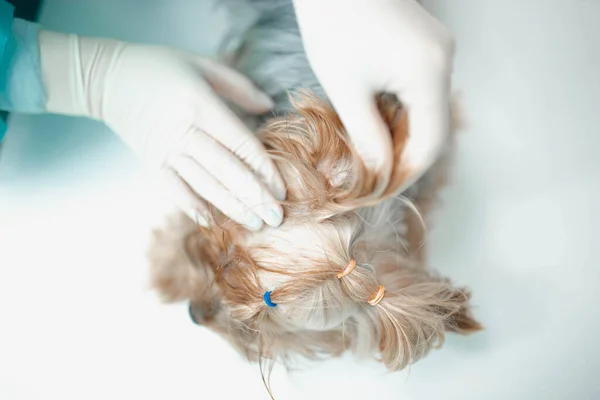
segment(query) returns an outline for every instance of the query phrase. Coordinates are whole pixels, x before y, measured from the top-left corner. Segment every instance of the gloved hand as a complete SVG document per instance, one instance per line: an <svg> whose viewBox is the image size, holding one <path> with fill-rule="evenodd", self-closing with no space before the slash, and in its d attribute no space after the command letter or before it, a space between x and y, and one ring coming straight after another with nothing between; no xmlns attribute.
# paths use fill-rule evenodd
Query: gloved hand
<svg viewBox="0 0 600 400"><path fill-rule="evenodd" d="M410 185L424 173L437 158L450 127L449 95L454 47L453 38L445 27L431 16L414 0L294 0L295 9L307 56L316 75L347 129L357 150L367 165L389 177L392 165L392 150L389 132L378 113L374 100L375 93L382 91L396 94L408 110L410 134L403 156L403 162L412 172L405 186Z"/></svg>
<svg viewBox="0 0 600 400"><path fill-rule="evenodd" d="M271 226L278 226L282 220L282 210L276 199L283 200L285 196L285 187L277 169L258 140L223 102L218 95L231 99L248 112L265 113L272 105L272 101L246 78L222 64L194 55L162 47L130 44L113 40L88 38L42 31L39 36L42 74L47 96L47 111L60 114L87 116L104 122L113 130L144 160L160 169L168 181L176 202L191 218L202 224L206 224L207 201L236 221L252 229L260 229L264 221Z"/></svg>

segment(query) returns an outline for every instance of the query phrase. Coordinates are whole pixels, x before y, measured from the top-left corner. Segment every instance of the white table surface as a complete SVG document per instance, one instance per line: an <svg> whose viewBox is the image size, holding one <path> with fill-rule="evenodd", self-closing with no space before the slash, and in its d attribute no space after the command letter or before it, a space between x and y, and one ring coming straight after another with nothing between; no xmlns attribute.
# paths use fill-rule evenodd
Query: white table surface
<svg viewBox="0 0 600 400"><path fill-rule="evenodd" d="M276 399L332 399L334 394L349 399L525 399L600 399L600 253L594 250L600 218L600 2L592 0L431 0L425 1L457 34L456 87L460 89L470 128L462 135L453 182L446 192L432 234L430 246L433 267L473 289L477 316L488 330L470 338L450 337L445 347L403 373L388 374L375 362L358 362L349 357L319 364L307 371L289 373L276 368L271 380ZM168 205L129 152L103 126L89 121L52 116L14 116L0 159L0 400L62 399L267 399L257 366L247 364L218 336L189 322L184 305L162 306L148 289L145 254L150 228L159 224ZM208 14L206 0L155 0L46 0L41 21L52 29L174 45L190 50L210 52L222 24L219 18Z"/></svg>

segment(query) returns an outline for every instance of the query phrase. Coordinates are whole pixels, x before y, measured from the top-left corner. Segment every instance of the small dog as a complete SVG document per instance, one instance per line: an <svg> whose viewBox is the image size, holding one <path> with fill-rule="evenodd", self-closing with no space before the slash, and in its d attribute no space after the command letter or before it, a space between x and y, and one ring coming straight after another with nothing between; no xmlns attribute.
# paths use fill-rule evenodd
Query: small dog
<svg viewBox="0 0 600 400"><path fill-rule="evenodd" d="M471 316L468 291L426 269L422 243L424 239L424 219L435 204L437 192L445 181L451 142L442 158L415 184L399 196L407 171L402 162L402 153L408 134L408 116L395 97L384 95L377 97L379 109L390 130L394 146L395 168L387 184L365 167L354 150L339 118L327 101L306 60L290 0L254 0L250 4L256 12L255 22L240 33L234 65L249 76L276 100L275 116L263 116L258 134L276 163L287 185L288 197L283 204L285 220L278 229L267 227L252 233L215 211L210 229L201 228L182 214L172 219L166 228L156 233L150 250L152 283L166 302L189 301L192 320L222 335L252 361L277 360L285 363L297 354L313 359L339 355L348 349L359 355L378 356L390 370L399 370L423 357L430 349L442 345L446 332L470 333L482 328Z"/></svg>

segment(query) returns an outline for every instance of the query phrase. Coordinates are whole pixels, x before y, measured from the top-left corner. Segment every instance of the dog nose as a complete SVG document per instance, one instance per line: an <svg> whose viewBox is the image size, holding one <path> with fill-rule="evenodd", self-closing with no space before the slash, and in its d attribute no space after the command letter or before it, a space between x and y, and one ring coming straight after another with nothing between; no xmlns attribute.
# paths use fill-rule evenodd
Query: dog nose
<svg viewBox="0 0 600 400"><path fill-rule="evenodd" d="M213 318L217 314L218 304L213 304L209 302L208 304L201 303L199 304L193 304L191 301L188 306L188 311L190 318L194 323L198 325L202 325Z"/></svg>
<svg viewBox="0 0 600 400"><path fill-rule="evenodd" d="M188 311L190 318L196 325L200 325L197 318L196 318L191 302L188 306Z"/></svg>

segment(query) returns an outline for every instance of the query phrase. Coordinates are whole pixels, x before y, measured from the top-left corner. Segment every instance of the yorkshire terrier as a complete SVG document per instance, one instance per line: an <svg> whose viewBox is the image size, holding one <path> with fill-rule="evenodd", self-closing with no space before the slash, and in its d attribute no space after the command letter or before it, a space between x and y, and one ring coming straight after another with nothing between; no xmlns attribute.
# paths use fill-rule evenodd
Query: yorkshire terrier
<svg viewBox="0 0 600 400"><path fill-rule="evenodd" d="M252 361L275 360L285 363L298 354L312 359L339 355L348 350L363 356L376 356L391 370L399 370L423 357L432 348L441 346L448 331L466 334L482 329L470 312L470 292L427 269L424 246L425 224L446 178L453 143L451 137L440 159L420 180L399 194L409 172L402 161L404 146L409 134L407 114L395 96L379 95L376 102L392 136L395 165L391 178L385 182L374 172L366 168L355 151L338 116L330 105L312 72L304 54L291 0L250 0L248 4L256 14L253 23L234 34L238 38L232 63L275 99L274 115L255 120L247 119L249 126L258 126L258 135L275 162L287 185L287 199L283 204L285 219L280 227L251 232L215 211L209 228L202 228L182 214L171 219L167 227L156 233L150 250L152 284L164 300L170 302L188 301L191 320L220 334ZM239 0L229 0L239 13Z"/></svg>

